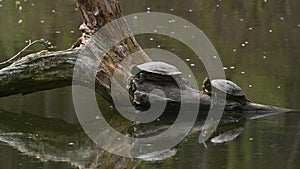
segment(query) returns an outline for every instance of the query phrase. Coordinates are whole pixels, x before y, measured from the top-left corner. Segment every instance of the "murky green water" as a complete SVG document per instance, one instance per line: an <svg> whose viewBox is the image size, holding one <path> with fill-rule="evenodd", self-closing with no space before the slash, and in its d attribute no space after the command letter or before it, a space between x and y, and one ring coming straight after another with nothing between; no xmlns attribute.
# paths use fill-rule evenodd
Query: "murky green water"
<svg viewBox="0 0 300 169"><path fill-rule="evenodd" d="M198 26L207 35L218 51L224 66L227 77L241 86L251 100L264 104L299 109L300 86L300 42L300 1L296 0L243 0L219 1L197 0L178 1L170 0L161 1L157 0L148 1L144 0L123 0L121 4L124 14L130 14L149 10L157 12L165 12L182 17ZM243 169L261 168L266 169L299 168L300 150L299 144L300 134L300 113L290 113L247 122L243 133L233 141L223 144L208 144L208 149L197 143L198 133L192 135L185 141L177 147L178 151L174 157L158 162L143 162L138 168L168 169L179 168L185 169L212 168ZM40 1L36 0L20 1L10 1L2 0L0 4L0 60L4 60L12 56L25 46L25 41L29 39L47 39L57 46L57 50L69 48L80 34L77 28L81 23L80 16L73 1ZM14 96L0 99L0 110L16 113L27 113L62 119L69 123L77 123L73 108L70 89L66 88L57 90L41 92L24 96ZM2 123L0 131L32 133L44 133L44 139L54 136L62 136L56 140L66 140L60 147L56 145L54 154L60 154L60 150L71 152L62 156L73 160L85 158L80 156L76 157L69 155L84 149L89 149L88 143L81 149L77 147L71 147L78 137L66 134L74 131L64 127L65 134L47 126L38 132L40 125L36 124L31 128L21 127L14 123L4 124L4 121L13 122L15 117L7 119L8 115L1 113ZM7 143L1 142L0 147L0 169L39 168L72 168L68 163L43 162L40 160L21 153ZM179 56L189 64L196 64L193 69L200 84L206 73L202 64L192 52L177 41L154 35L146 35L137 37L144 48L157 47L171 51ZM93 150L84 152L86 157L93 156ZM29 125L28 119L24 117L24 126ZM42 46L37 46L31 50L41 50ZM51 154L45 146L42 152ZM49 138L45 143L55 145ZM64 122L53 122L54 126ZM79 136L82 131L76 131ZM20 130L23 128L27 129L27 131Z"/></svg>

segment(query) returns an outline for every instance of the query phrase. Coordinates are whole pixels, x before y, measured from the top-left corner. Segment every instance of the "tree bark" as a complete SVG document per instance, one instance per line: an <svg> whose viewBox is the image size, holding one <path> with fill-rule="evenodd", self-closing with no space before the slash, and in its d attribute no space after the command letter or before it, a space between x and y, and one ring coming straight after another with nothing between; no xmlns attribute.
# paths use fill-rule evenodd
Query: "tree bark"
<svg viewBox="0 0 300 169"><path fill-rule="evenodd" d="M78 50L68 50L66 51L53 52L39 53L31 54L15 62L9 66L4 68L0 70L0 97L9 96L15 94L26 94L38 91L68 86L72 84L72 77L74 65L76 61Z"/></svg>

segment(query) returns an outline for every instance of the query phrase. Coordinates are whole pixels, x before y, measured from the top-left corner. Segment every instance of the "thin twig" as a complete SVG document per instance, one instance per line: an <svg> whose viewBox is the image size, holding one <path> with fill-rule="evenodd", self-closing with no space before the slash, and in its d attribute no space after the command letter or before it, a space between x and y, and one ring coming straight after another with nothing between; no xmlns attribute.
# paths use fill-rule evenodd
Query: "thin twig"
<svg viewBox="0 0 300 169"><path fill-rule="evenodd" d="M3 62L0 62L0 69L1 69L8 66L13 63L13 61L17 59L20 55L30 47L35 44L38 43L43 44L47 49L51 48L47 45L50 45L47 43L49 42L43 39L39 39L41 40L36 40L32 42L31 41L31 40L28 41L28 45L26 46L20 51L11 58Z"/></svg>

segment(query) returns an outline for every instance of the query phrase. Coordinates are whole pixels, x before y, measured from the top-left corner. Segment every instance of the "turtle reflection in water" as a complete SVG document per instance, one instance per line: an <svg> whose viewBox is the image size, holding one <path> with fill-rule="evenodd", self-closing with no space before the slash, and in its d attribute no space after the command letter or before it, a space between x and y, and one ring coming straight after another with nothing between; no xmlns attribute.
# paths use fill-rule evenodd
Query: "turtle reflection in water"
<svg viewBox="0 0 300 169"><path fill-rule="evenodd" d="M252 102L246 98L245 94L241 88L238 85L231 81L223 79L217 79L211 80L207 77L206 77L203 82L203 90L207 95L211 95L212 93L212 88L215 89L216 93L221 92L226 94L226 98L229 103L230 101L230 104L236 103L240 103L242 105L246 105L248 101L249 102Z"/></svg>

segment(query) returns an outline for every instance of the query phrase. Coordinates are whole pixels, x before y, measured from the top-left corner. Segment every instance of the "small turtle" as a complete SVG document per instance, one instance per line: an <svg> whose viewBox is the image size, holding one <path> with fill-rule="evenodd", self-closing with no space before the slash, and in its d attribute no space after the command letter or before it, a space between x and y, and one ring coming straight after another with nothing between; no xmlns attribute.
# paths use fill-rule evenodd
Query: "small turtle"
<svg viewBox="0 0 300 169"><path fill-rule="evenodd" d="M138 79L141 84L145 81L167 82L172 82L176 83L179 87L181 87L185 88L185 83L181 77L181 72L175 67L169 64L162 62L147 62L140 65L136 65L132 66L131 71L134 77Z"/></svg>
<svg viewBox="0 0 300 169"><path fill-rule="evenodd" d="M211 95L211 89L212 87L217 90L217 91L226 93L227 94L226 99L236 101L244 105L248 102L250 102L251 101L247 99L244 92L243 91L238 85L231 81L223 79L217 79L211 80L207 77L206 77L203 82L203 90L205 94Z"/></svg>

